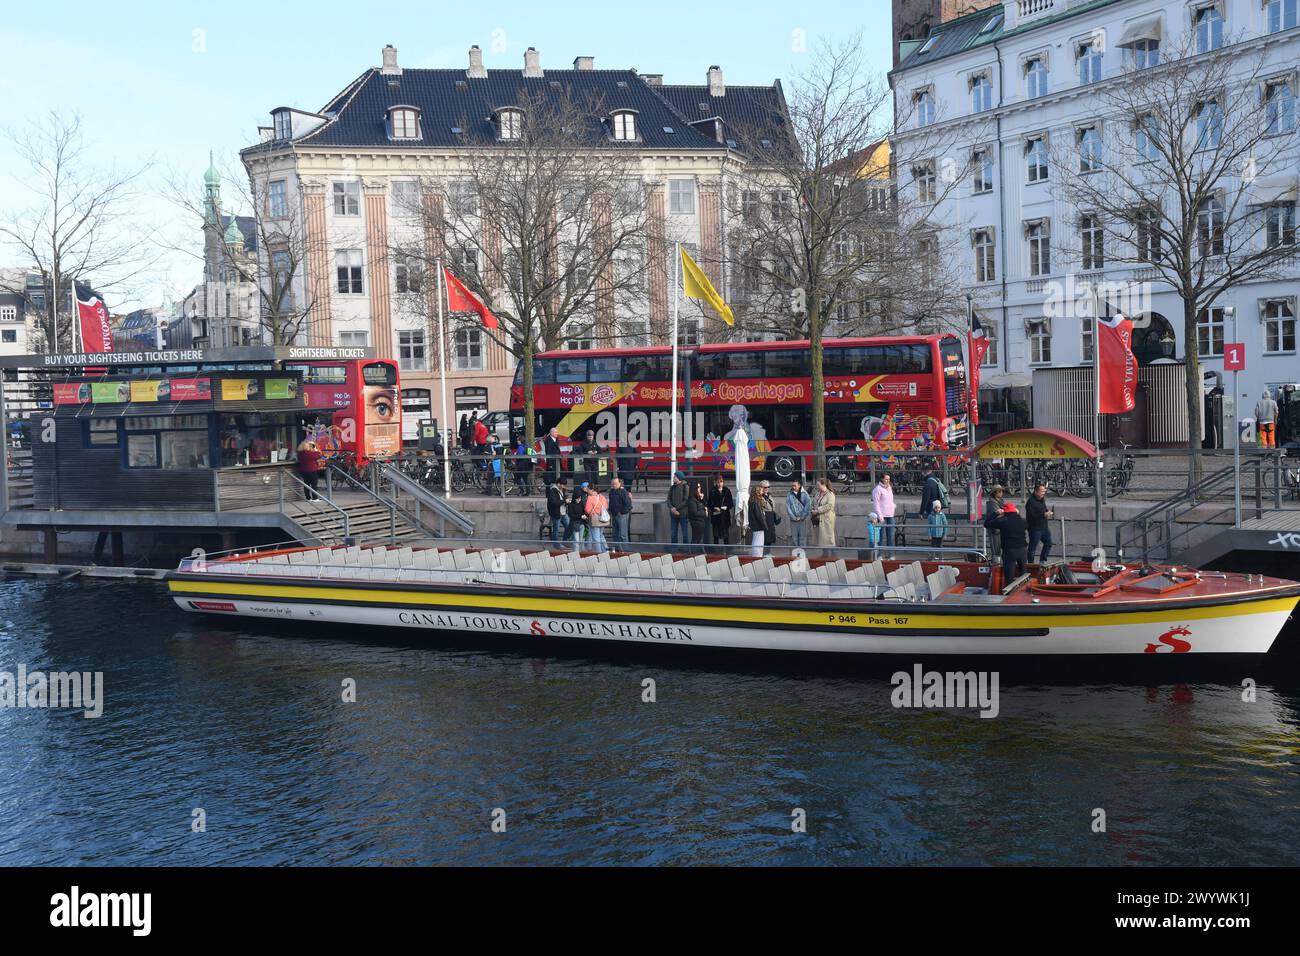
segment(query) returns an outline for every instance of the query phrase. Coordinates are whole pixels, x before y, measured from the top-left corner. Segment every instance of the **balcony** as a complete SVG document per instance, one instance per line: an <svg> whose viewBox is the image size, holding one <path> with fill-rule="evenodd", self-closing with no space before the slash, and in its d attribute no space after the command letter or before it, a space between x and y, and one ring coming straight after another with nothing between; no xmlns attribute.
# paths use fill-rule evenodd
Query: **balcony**
<svg viewBox="0 0 1300 956"><path fill-rule="evenodd" d="M1064 9L1065 5L1064 0L1017 0L1017 24L1048 15L1058 8Z"/></svg>

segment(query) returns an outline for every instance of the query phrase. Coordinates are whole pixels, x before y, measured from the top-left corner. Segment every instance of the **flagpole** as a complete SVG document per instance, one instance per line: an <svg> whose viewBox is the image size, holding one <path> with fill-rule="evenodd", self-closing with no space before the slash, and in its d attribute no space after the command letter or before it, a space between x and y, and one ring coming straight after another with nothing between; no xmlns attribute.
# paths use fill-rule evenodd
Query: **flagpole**
<svg viewBox="0 0 1300 956"><path fill-rule="evenodd" d="M440 379L442 428L444 440L443 449L444 497L449 499L451 495L450 466L450 455L452 450L450 425L447 415L447 387L446 380L447 356L443 309L443 274L441 256L435 258L436 271L437 329L440 351Z"/></svg>
<svg viewBox="0 0 1300 956"><path fill-rule="evenodd" d="M968 469L967 494L967 506L968 520L973 522L977 497L978 472L973 451L975 446L975 425L970 411L978 402L977 390L973 386L976 360L973 347L974 337L974 316L973 297L971 293L967 293L967 329L966 344L968 367L966 376L968 389L967 412L967 465Z"/></svg>
<svg viewBox="0 0 1300 956"><path fill-rule="evenodd" d="M672 364L670 428L670 465L669 476L670 484L677 471L677 440L678 436L677 417L678 359L678 339L679 305L681 281L680 274L682 265L681 256L681 245L679 240L675 245L674 288L671 337L672 343Z"/></svg>
<svg viewBox="0 0 1300 956"><path fill-rule="evenodd" d="M1101 397L1100 374L1100 311L1097 284L1093 283L1091 289L1092 316L1093 320L1094 410L1094 445L1097 457L1094 462L1094 496L1096 547L1100 552L1103 548L1102 511L1104 501L1103 494L1103 464L1101 454Z"/></svg>

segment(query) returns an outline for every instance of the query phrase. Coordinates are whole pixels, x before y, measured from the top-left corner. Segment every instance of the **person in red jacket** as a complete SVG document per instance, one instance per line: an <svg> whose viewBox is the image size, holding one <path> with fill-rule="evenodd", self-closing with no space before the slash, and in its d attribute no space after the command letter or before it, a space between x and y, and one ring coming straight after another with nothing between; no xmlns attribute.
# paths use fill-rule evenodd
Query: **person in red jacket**
<svg viewBox="0 0 1300 956"><path fill-rule="evenodd" d="M324 467L322 456L316 443L309 438L304 438L297 448L297 467L302 479L308 487L306 494L307 501L318 497L315 491L320 473Z"/></svg>

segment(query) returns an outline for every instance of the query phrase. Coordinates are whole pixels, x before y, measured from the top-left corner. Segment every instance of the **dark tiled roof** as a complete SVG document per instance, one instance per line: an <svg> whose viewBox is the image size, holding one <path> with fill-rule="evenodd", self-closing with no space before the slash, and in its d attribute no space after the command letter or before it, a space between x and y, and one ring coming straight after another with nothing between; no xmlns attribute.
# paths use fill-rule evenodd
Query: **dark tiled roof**
<svg viewBox="0 0 1300 956"><path fill-rule="evenodd" d="M727 86L723 96L711 96L709 86L679 85L666 85L654 88L679 114L692 123L717 118L723 122L723 139L741 140L756 133L762 138L768 138L776 145L790 136L786 106L779 82L769 86Z"/></svg>
<svg viewBox="0 0 1300 956"><path fill-rule="evenodd" d="M486 78L468 79L462 69L405 69L400 76L387 76L373 68L333 98L322 112L337 111L335 118L316 130L294 140L304 146L391 146L386 126L387 109L406 104L420 109L422 138L417 141L401 141L403 146L448 148L493 137L492 112L527 101L567 98L578 105L593 103L604 116L592 116L593 131L610 111L622 108L637 110L640 142L628 144L634 148L725 149L725 145L689 123L699 118L697 102L716 102L710 112L723 117L756 117L771 122L772 107L779 98L778 88L736 88L737 95L714 99L707 97L707 87L651 87L633 70L554 70L538 78L524 77L519 70L489 70ZM691 100L689 113L671 107L667 90L682 91ZM261 144L263 148L274 148L278 143Z"/></svg>

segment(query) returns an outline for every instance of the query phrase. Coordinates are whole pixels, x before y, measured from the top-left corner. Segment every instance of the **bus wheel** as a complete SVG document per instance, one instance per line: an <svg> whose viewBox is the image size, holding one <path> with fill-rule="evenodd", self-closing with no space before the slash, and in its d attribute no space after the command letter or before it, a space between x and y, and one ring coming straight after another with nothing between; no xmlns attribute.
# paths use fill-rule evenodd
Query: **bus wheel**
<svg viewBox="0 0 1300 956"><path fill-rule="evenodd" d="M792 454L787 451L781 451L772 459L771 470L773 475L780 480L788 481L797 473L798 465Z"/></svg>

